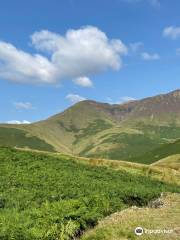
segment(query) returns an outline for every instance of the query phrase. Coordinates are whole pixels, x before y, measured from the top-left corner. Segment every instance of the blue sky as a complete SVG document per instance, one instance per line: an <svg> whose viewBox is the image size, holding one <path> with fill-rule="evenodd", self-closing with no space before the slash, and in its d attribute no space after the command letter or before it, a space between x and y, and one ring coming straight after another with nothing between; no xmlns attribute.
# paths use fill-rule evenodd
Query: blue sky
<svg viewBox="0 0 180 240"><path fill-rule="evenodd" d="M81 0L33 0L29 1L17 0L2 0L0 10L0 105L1 111L0 122L25 121L33 122L47 117L63 110L77 101L85 99L91 99L103 102L118 103L133 99L138 99L174 90L180 88L180 17L179 13L180 5L179 0L93 0L89 1Z"/></svg>

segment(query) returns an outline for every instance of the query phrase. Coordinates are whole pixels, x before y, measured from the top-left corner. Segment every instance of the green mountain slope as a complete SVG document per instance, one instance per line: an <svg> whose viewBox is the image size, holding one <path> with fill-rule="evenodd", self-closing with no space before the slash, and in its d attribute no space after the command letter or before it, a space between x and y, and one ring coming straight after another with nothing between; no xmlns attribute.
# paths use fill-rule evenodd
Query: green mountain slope
<svg viewBox="0 0 180 240"><path fill-rule="evenodd" d="M163 144L159 147L147 152L143 155L139 156L137 158L133 157L135 158L131 158L136 162L136 161L149 164L157 161L163 158L167 157L171 155L179 154L180 152L180 140L178 140L172 143L169 143Z"/></svg>
<svg viewBox="0 0 180 240"><path fill-rule="evenodd" d="M175 154L173 155L169 155L169 156L159 160L152 164L152 166L164 168L170 168L176 170L180 172L180 154Z"/></svg>
<svg viewBox="0 0 180 240"><path fill-rule="evenodd" d="M27 148L41 150L50 151L54 151L54 147L42 140L35 136L30 135L27 131L19 129L14 128L0 127L0 146L8 146L22 148Z"/></svg>
<svg viewBox="0 0 180 240"><path fill-rule="evenodd" d="M17 240L24 239L28 240L53 239L72 239L75 235L79 235L85 230L97 224L98 220L117 211L127 208L133 205L142 206L146 205L151 200L160 196L161 192L179 192L178 186L171 184L166 184L157 180L153 180L145 176L133 174L123 171L114 170L104 167L91 166L87 164L78 163L74 157L57 154L54 157L53 154L38 153L27 151L22 151L9 148L4 148L0 147L0 170L1 168L0 180L0 239L12 239Z"/></svg>
<svg viewBox="0 0 180 240"><path fill-rule="evenodd" d="M57 151L83 156L132 161L148 163L153 162L154 160L152 152L159 148L180 138L180 90L178 90L173 92L123 104L118 104L112 105L104 103L100 103L93 101L83 101L78 103L61 113L51 117L49 119L28 125L22 125L14 126L6 125L6 127L11 128L11 127L27 131L27 132L50 145ZM149 153L147 160L143 158ZM3 136L0 136L3 142Z"/></svg>

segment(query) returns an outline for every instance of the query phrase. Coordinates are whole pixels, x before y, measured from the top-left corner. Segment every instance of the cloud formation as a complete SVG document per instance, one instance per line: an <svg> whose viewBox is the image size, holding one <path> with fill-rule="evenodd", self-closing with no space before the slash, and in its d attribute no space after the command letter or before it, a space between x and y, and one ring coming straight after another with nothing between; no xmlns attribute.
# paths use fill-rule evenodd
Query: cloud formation
<svg viewBox="0 0 180 240"><path fill-rule="evenodd" d="M170 27L166 27L163 31L163 36L166 37L170 38L174 40L175 40L179 38L180 38L180 27L172 26L168 26Z"/></svg>
<svg viewBox="0 0 180 240"><path fill-rule="evenodd" d="M155 53L154 54L150 54L146 52L143 52L141 55L143 60L148 61L159 60L160 58L159 54Z"/></svg>
<svg viewBox="0 0 180 240"><path fill-rule="evenodd" d="M8 124L29 124L32 123L26 120L21 121L17 120L12 120L5 122Z"/></svg>
<svg viewBox="0 0 180 240"><path fill-rule="evenodd" d="M24 110L34 109L33 105L29 102L15 102L13 103L16 109L26 109Z"/></svg>
<svg viewBox="0 0 180 240"><path fill-rule="evenodd" d="M16 48L12 44L0 41L0 78L23 83L56 83L60 80L65 79L74 79L79 78L82 76L88 76L92 74L99 73L108 69L117 70L122 67L122 56L127 54L127 47L118 39L109 39L104 32L97 28L92 26L88 26L75 30L71 29L66 32L65 36L45 30L39 32L35 32L31 37L32 45L38 53L34 54L29 53Z"/></svg>
<svg viewBox="0 0 180 240"><path fill-rule="evenodd" d="M132 97L127 96L123 96L122 98L121 96L120 103L125 103L133 101L137 100L136 99Z"/></svg>
<svg viewBox="0 0 180 240"><path fill-rule="evenodd" d="M120 98L121 99L117 101L113 101L113 99L109 97L107 99L108 103L111 104L122 104L127 103L133 101L137 100L136 99L132 97L128 96L124 96Z"/></svg>
<svg viewBox="0 0 180 240"><path fill-rule="evenodd" d="M66 97L66 99L70 101L70 102L74 104L78 102L86 100L87 99L77 94L68 94Z"/></svg>
<svg viewBox="0 0 180 240"><path fill-rule="evenodd" d="M21 50L19 50L12 45L12 44L0 41L0 78L13 81L25 83L29 82L32 83L42 82L46 83L50 83L54 81L56 69L54 65L45 57L42 57L44 56L38 54L32 55Z"/></svg>
<svg viewBox="0 0 180 240"><path fill-rule="evenodd" d="M87 77L80 77L73 80L73 82L77 85L81 86L82 87L93 87L93 82Z"/></svg>

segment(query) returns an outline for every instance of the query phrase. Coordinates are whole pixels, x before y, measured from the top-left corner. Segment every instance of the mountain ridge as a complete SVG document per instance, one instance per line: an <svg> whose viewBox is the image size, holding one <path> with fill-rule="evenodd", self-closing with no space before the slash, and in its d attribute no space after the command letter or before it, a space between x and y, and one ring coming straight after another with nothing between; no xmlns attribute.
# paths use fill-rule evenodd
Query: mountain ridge
<svg viewBox="0 0 180 240"><path fill-rule="evenodd" d="M135 161L134 160L138 162L138 156L142 160L141 156L146 156L147 152L157 149L163 144L167 144L180 138L180 89L168 93L120 104L115 104L101 103L91 100L87 100L79 102L62 112L41 121L26 125L0 125L0 130L5 131L1 128L24 130L26 138L35 137L53 147L54 151L69 153L82 156ZM0 131L0 139L2 143L3 140ZM29 147L28 145L23 147Z"/></svg>

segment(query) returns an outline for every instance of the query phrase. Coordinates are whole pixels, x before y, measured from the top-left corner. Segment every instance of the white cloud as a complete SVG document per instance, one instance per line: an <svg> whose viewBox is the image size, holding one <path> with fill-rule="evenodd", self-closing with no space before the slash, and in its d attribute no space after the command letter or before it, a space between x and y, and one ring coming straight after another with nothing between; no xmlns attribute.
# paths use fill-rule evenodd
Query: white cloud
<svg viewBox="0 0 180 240"><path fill-rule="evenodd" d="M81 86L82 87L93 87L93 84L91 80L87 77L80 77L73 80L73 82L77 85Z"/></svg>
<svg viewBox="0 0 180 240"><path fill-rule="evenodd" d="M143 59L147 61L157 60L161 59L160 58L159 54L155 53L154 54L150 54L146 52L144 52L141 54L142 58Z"/></svg>
<svg viewBox="0 0 180 240"><path fill-rule="evenodd" d="M12 120L5 122L8 124L29 124L32 123L26 120L21 121L17 120Z"/></svg>
<svg viewBox="0 0 180 240"><path fill-rule="evenodd" d="M48 51L51 55L51 59L52 63L56 66L58 73L58 78L76 78L82 76L86 76L93 73L97 73L108 69L112 69L117 70L122 67L122 62L121 57L127 53L127 49L125 45L119 40L115 39L109 39L104 32L95 27L89 26L76 30L68 30L65 36L63 36L47 31L46 30L34 33L31 37L33 46L40 51L44 52Z"/></svg>
<svg viewBox="0 0 180 240"><path fill-rule="evenodd" d="M0 41L0 78L7 80L25 83L58 83L59 80L64 79L74 79L83 76L88 76L91 74L99 73L108 69L117 70L122 67L122 56L127 54L127 47L118 39L108 39L105 33L96 27L88 26L75 30L68 30L64 36L45 30L39 32L35 32L31 37L32 45L38 51L42 54L31 54L18 49L14 46L12 44Z"/></svg>
<svg viewBox="0 0 180 240"><path fill-rule="evenodd" d="M180 56L180 48L177 48L176 51L176 55Z"/></svg>
<svg viewBox="0 0 180 240"><path fill-rule="evenodd" d="M180 39L180 27L170 26L168 27L166 27L163 31L163 35L164 37L168 37L174 40L178 39L179 37Z"/></svg>
<svg viewBox="0 0 180 240"><path fill-rule="evenodd" d="M141 42L133 42L135 43L130 43L130 48L133 53L137 53L138 52L143 48L144 44Z"/></svg>
<svg viewBox="0 0 180 240"><path fill-rule="evenodd" d="M19 50L16 48L11 44L4 42L0 41L0 78L8 80L26 83L28 82L35 83L41 82L46 83L50 83L55 80L56 73L56 69L54 65L46 58L38 54L32 55L23 51Z"/></svg>
<svg viewBox="0 0 180 240"><path fill-rule="evenodd" d="M122 96L124 97L121 97L119 101L113 101L112 98L108 97L107 99L108 103L113 104L120 104L127 103L133 101L137 100L136 99L132 97L126 96Z"/></svg>
<svg viewBox="0 0 180 240"><path fill-rule="evenodd" d="M26 109L26 110L30 109L34 109L33 105L29 102L15 102L13 103L17 110L18 109Z"/></svg>
<svg viewBox="0 0 180 240"><path fill-rule="evenodd" d="M87 99L77 94L68 94L66 97L66 99L70 101L70 102L74 104L75 103L86 100Z"/></svg>
<svg viewBox="0 0 180 240"><path fill-rule="evenodd" d="M113 101L111 97L107 97L106 100L108 103L112 104Z"/></svg>
<svg viewBox="0 0 180 240"><path fill-rule="evenodd" d="M131 101L135 101L136 99L132 97L126 96L122 97L121 96L120 103L126 103Z"/></svg>

